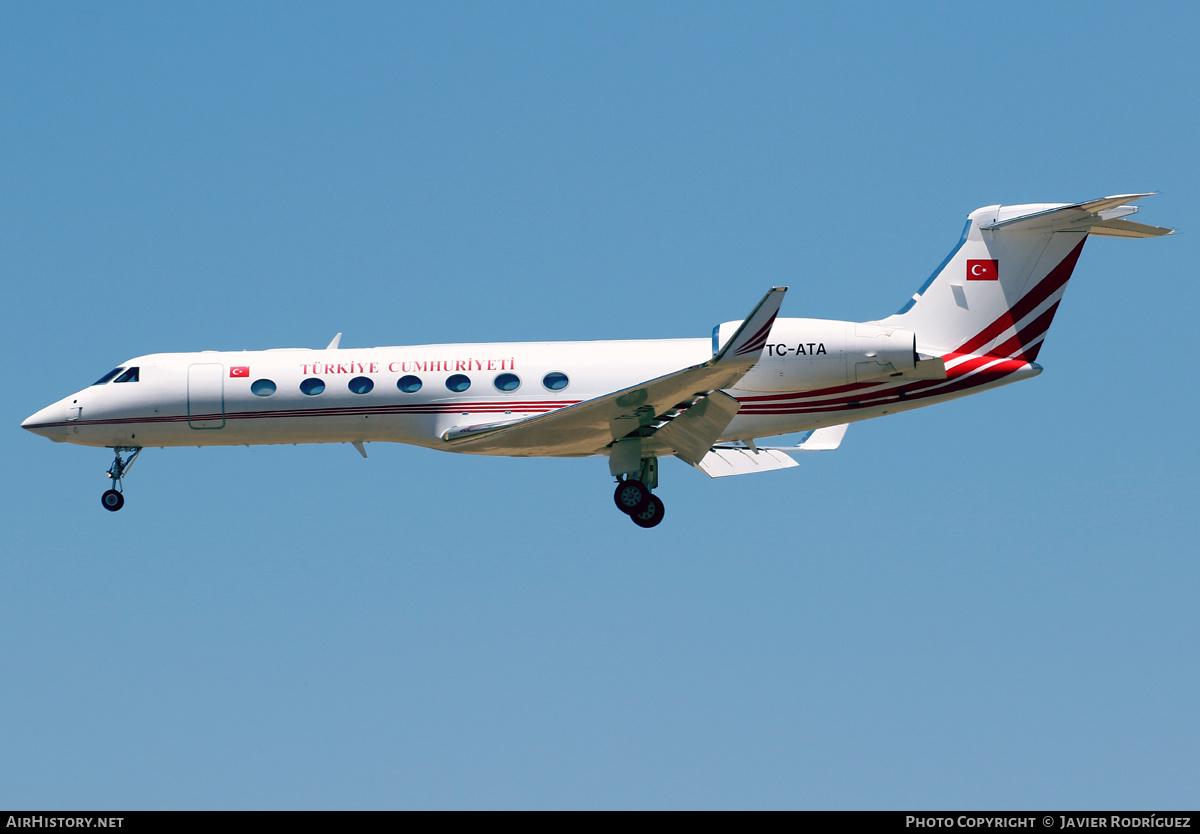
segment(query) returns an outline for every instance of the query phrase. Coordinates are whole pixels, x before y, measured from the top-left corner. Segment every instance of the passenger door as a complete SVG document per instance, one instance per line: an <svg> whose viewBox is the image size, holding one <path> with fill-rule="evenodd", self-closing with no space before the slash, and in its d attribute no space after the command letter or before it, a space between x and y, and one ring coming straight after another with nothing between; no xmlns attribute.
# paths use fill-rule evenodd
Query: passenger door
<svg viewBox="0 0 1200 834"><path fill-rule="evenodd" d="M188 371L188 425L195 429L222 429L225 424L223 393L224 365L216 363L190 364Z"/></svg>

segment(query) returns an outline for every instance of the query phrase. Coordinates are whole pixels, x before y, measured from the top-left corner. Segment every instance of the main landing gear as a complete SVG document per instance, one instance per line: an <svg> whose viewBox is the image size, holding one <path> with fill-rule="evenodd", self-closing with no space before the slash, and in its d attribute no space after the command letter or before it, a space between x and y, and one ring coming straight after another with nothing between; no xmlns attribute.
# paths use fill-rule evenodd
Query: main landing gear
<svg viewBox="0 0 1200 834"><path fill-rule="evenodd" d="M101 499L104 508L112 512L120 510L124 506L123 487L122 480L132 466L142 449L141 447L113 447L115 458L107 473L107 477L113 481L115 487L104 492Z"/></svg>
<svg viewBox="0 0 1200 834"><path fill-rule="evenodd" d="M651 493L643 483L634 479L629 479L618 482L616 494L617 508L626 513L637 526L645 528L655 527L664 519L665 507L661 499ZM640 500L631 507L633 496L640 496Z"/></svg>
<svg viewBox="0 0 1200 834"><path fill-rule="evenodd" d="M638 472L616 473L618 479L614 495L614 501L618 509L629 516L637 526L645 528L655 527L662 522L665 511L663 501L651 493L651 488L657 486L657 457L640 458Z"/></svg>

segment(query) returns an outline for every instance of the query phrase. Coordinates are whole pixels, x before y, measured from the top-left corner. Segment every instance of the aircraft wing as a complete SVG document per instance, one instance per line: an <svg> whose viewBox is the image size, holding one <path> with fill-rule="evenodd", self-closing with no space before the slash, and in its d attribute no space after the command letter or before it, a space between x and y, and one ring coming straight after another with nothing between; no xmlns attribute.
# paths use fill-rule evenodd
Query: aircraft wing
<svg viewBox="0 0 1200 834"><path fill-rule="evenodd" d="M720 351L708 361L548 413L508 422L449 428L442 436L444 442L468 452L514 455L590 455L602 453L612 442L628 436L653 437L668 447L666 452L700 460L737 412L737 401L719 391L734 386L758 361L787 289L772 287Z"/></svg>

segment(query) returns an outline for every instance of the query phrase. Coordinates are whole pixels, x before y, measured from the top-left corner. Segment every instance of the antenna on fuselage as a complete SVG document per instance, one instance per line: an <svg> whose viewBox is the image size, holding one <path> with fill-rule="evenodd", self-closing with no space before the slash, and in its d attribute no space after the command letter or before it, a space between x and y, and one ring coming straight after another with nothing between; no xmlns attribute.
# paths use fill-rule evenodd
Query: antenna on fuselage
<svg viewBox="0 0 1200 834"><path fill-rule="evenodd" d="M342 332L338 332L335 336L331 341L325 350L331 350L339 348L340 340L342 336Z"/></svg>

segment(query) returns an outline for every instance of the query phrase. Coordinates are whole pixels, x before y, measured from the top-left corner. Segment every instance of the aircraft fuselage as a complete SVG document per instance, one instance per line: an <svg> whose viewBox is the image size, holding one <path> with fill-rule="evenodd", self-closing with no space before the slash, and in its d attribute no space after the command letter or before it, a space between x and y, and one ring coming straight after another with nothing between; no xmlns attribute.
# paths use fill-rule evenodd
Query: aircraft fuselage
<svg viewBox="0 0 1200 834"><path fill-rule="evenodd" d="M465 425L518 419L552 411L712 358L712 339L457 344L322 350L296 349L153 354L132 358L118 367L137 370L136 379L91 385L32 415L23 426L56 441L99 447L215 446L346 442L394 442L449 450L442 438L448 430ZM825 336L806 342L795 337L775 342L740 386L726 392L743 402L743 409L721 436L722 441L758 438L819 428L913 408L1036 373L1029 364L1008 362L1000 373L977 373L969 391L957 388L909 400L904 386L928 387L908 373L880 371L871 381L846 381L846 365L854 366L844 344ZM783 332L794 322L818 323L828 329L848 323L780 318L774 329ZM565 456L596 454L604 450L565 447L556 453Z"/></svg>

